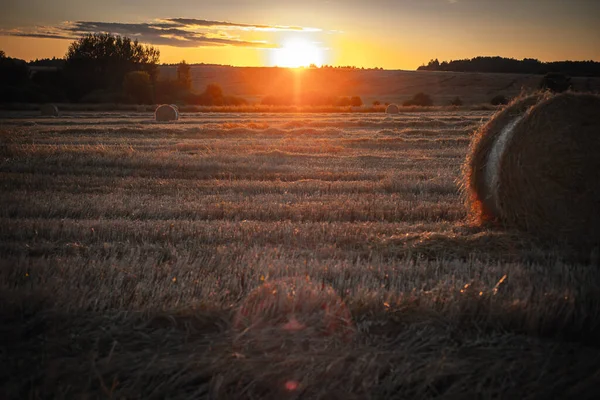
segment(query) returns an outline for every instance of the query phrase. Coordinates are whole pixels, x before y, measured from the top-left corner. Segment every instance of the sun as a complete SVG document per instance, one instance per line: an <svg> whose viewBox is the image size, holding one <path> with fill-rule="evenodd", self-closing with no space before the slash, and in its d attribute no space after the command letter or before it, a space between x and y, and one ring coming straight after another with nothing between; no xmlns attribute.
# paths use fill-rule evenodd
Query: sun
<svg viewBox="0 0 600 400"><path fill-rule="evenodd" d="M323 53L323 49L308 41L300 38L294 38L288 40L283 43L282 47L274 50L273 58L273 62L276 66L292 68L305 67L313 64L317 66L323 65L324 58Z"/></svg>

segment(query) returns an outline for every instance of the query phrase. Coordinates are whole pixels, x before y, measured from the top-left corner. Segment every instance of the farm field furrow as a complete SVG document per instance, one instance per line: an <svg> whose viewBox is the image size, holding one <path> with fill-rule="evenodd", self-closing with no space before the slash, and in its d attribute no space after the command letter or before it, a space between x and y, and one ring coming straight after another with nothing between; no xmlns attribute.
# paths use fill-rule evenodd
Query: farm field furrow
<svg viewBox="0 0 600 400"><path fill-rule="evenodd" d="M175 124L152 123L150 114L79 112L52 119L21 112L7 112L0 121L0 334L2 354L7 397L37 398L51 392L58 398L88 397L197 398L296 398L283 389L286 381L298 381L306 398L512 398L566 398L588 393L600 383L600 272L597 254L578 259L562 249L548 248L517 232L470 225L460 188L461 170L473 131L492 116L490 112L407 112L393 117L382 114L186 114ZM351 337L320 334L308 323L298 332L236 328L241 310L263 289L291 279L331 291L351 314Z"/></svg>

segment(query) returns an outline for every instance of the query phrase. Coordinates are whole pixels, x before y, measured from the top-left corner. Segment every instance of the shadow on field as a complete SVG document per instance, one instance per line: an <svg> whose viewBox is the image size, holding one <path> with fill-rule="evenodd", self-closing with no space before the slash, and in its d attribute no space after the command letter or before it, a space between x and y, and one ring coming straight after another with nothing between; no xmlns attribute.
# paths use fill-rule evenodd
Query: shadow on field
<svg viewBox="0 0 600 400"><path fill-rule="evenodd" d="M190 310L155 312L117 312L53 311L51 296L2 296L0 335L4 368L0 378L4 398L105 398L221 398L225 399L284 398L358 399L363 398L474 398L519 398L526 392L533 399L564 398L595 393L600 377L598 343L598 326L581 326L599 319L590 315L597 307L566 302L561 298L544 298L526 302L510 302L512 295L503 296L499 286L482 294L476 283L457 291L432 291L408 294L382 309L372 304L365 308L355 305L351 311L358 335L349 343L330 341L300 332L291 334L268 330L255 332L265 341L275 339L279 346L265 350L232 329L232 310ZM559 332L563 335L570 322L576 338L551 338Z"/></svg>

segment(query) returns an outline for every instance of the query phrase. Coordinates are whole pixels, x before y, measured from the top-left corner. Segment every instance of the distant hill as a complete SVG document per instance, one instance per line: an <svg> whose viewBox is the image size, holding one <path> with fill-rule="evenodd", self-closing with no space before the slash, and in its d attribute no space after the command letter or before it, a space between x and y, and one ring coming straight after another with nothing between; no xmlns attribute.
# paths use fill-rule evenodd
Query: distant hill
<svg viewBox="0 0 600 400"><path fill-rule="evenodd" d="M593 77L591 76L600 77L600 62L590 61L572 61L542 62L536 59L528 59L518 60L510 58L496 57L477 57L470 59L454 60L440 62L436 59L418 68L419 71L473 72L506 73L541 74L554 73L562 73L572 76Z"/></svg>
<svg viewBox="0 0 600 400"><path fill-rule="evenodd" d="M216 83L222 87L225 93L243 97L251 101L257 101L268 95L277 95L298 89L304 91L340 96L361 96L366 105L375 100L382 102L403 102L419 92L424 92L432 96L436 105L445 105L458 95L466 104L481 103L489 103L490 99L499 94L509 97L517 96L522 88L531 90L539 87L542 76L529 74L514 74L445 72L382 70L307 69L295 70L267 67L193 66L191 68L193 87L198 91L202 91L210 83ZM600 78L592 77L577 77L572 79L573 89L584 91L600 91ZM160 74L162 78L176 78L176 66L160 66Z"/></svg>

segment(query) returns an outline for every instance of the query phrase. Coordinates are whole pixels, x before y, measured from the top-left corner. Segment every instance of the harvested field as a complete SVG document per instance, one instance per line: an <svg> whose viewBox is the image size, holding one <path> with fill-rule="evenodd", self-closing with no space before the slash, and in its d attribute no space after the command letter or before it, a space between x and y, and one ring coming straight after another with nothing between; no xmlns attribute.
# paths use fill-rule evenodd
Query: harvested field
<svg viewBox="0 0 600 400"><path fill-rule="evenodd" d="M0 332L0 398L321 398L325 399L402 398L592 398L599 393L600 374L600 272L597 253L576 257L558 248L547 248L520 233L470 226L458 183L473 131L492 116L486 111L439 111L426 113L374 114L182 114L178 122L158 124L151 113L61 113L60 118L44 118L35 113L10 112L0 119ZM308 282L303 299L323 287L322 321L318 314L279 321L262 330L260 323L236 326L236 317L251 298L252 322L260 308L261 285L277 288L290 280ZM353 334L331 334L339 324ZM341 313L344 323L331 322Z"/></svg>

